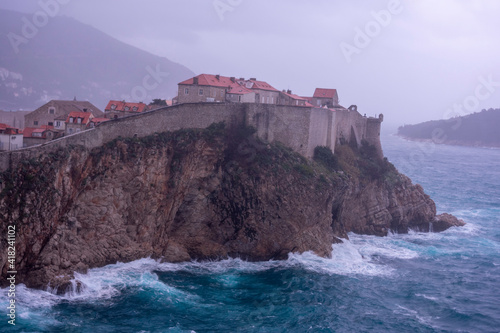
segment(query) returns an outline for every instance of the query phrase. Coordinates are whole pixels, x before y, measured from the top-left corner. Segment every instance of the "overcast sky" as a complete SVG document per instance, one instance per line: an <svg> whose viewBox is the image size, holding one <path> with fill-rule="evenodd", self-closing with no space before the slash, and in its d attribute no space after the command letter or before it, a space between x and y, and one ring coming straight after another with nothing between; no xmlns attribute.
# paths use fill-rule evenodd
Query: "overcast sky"
<svg viewBox="0 0 500 333"><path fill-rule="evenodd" d="M310 0L147 0L58 0L67 4L61 5L60 15L66 15L93 26L120 40L187 66L197 74L208 73L242 77L256 77L269 83L278 89L289 89L300 95L312 95L316 87L337 88L342 106L357 104L360 113L370 115L384 113L386 125L392 126L471 113L486 108L500 108L500 0L482 0L356 1ZM0 8L11 9L33 14L40 9L39 1L25 0L0 4ZM46 3L56 0L39 0Z"/></svg>

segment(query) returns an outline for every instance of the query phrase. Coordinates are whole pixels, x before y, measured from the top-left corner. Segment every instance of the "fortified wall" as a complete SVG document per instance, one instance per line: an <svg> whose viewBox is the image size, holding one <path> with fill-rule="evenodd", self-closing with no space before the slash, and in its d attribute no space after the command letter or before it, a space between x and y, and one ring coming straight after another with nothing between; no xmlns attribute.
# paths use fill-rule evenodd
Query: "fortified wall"
<svg viewBox="0 0 500 333"><path fill-rule="evenodd" d="M336 143L342 139L360 144L363 139L376 146L380 156L383 156L380 141L380 126L382 118L367 118L360 115L356 110L316 108L249 103L187 103L150 111L124 118L115 119L102 123L95 128L54 140L41 145L8 152L0 153L0 171L4 171L22 161L55 151L62 147L67 147L73 145L82 145L89 149L100 146L119 137L142 137L161 132L178 130L184 128L205 128L213 123L225 121L228 126L245 124L256 128L258 137L269 142L279 141L290 148L308 158L312 157L316 146L329 146L334 152Z"/></svg>

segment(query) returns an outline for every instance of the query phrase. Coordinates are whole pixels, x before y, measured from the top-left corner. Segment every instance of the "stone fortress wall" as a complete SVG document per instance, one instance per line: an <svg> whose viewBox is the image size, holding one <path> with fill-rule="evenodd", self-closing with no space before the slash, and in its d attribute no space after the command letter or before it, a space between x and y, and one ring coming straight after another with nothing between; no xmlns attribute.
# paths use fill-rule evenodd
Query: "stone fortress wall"
<svg viewBox="0 0 500 333"><path fill-rule="evenodd" d="M249 103L187 103L150 111L124 118L115 119L102 123L95 128L54 140L41 145L8 152L0 152L0 171L4 171L23 160L32 158L55 151L62 147L73 145L82 145L89 149L100 146L119 137L142 137L166 131L174 131L183 128L205 128L213 123L225 121L228 126L242 124L256 127L258 137L269 142L278 141L306 157L311 158L316 146L329 146L334 152L336 142L342 138L348 141L356 140L358 146L363 139L376 146L379 151L380 156L383 156L380 141L380 127L382 116L378 118L369 118L362 116L355 110L350 110L342 108L333 109Z"/></svg>

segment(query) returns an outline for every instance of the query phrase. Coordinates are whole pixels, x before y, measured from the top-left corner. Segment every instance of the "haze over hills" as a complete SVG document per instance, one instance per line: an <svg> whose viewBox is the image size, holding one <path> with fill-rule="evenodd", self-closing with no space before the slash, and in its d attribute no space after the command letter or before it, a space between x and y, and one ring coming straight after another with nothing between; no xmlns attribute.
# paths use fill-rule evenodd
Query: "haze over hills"
<svg viewBox="0 0 500 333"><path fill-rule="evenodd" d="M398 135L413 140L431 140L438 143L457 145L471 146L500 147L500 131L497 130L500 123L500 109L489 109L476 113L460 117L456 117L451 119L430 121L418 124L401 126L398 130Z"/></svg>
<svg viewBox="0 0 500 333"><path fill-rule="evenodd" d="M0 10L0 109L9 110L32 110L52 99L72 99L76 96L78 100L88 100L102 109L110 99L150 102L152 98L168 99L177 95L177 83L195 74L184 66L121 42L90 26L67 17L58 17L50 18L48 24L39 28L35 27L35 32L25 27L25 31L32 31L31 35L23 34L23 26L32 23L32 15L10 11ZM18 38L16 48L11 41L15 33Z"/></svg>

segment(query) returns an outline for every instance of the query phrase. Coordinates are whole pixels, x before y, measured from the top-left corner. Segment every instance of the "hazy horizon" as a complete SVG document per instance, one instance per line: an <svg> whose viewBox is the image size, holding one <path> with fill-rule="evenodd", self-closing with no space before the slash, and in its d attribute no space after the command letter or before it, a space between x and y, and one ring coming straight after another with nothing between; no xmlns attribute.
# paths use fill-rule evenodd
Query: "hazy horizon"
<svg viewBox="0 0 500 333"><path fill-rule="evenodd" d="M497 32L500 24L496 17L500 3L493 1L442 1L436 3L429 0L416 2L385 1L332 3L325 0L309 2L279 0L273 2L238 0L192 1L188 2L164 1L150 1L139 4L131 0L97 2L93 0L82 2L59 0L57 15L66 15L94 27L119 40L186 66L197 74L208 73L242 77L256 77L269 83L278 89L290 89L298 95L312 95L316 87L337 88L342 106L356 104L361 114L374 115L384 112L386 127L446 118L477 112L484 108L498 108L500 104L500 72L494 61L500 54ZM0 8L21 11L29 18L46 4L52 3L56 0L44 0L19 3L1 3Z"/></svg>

